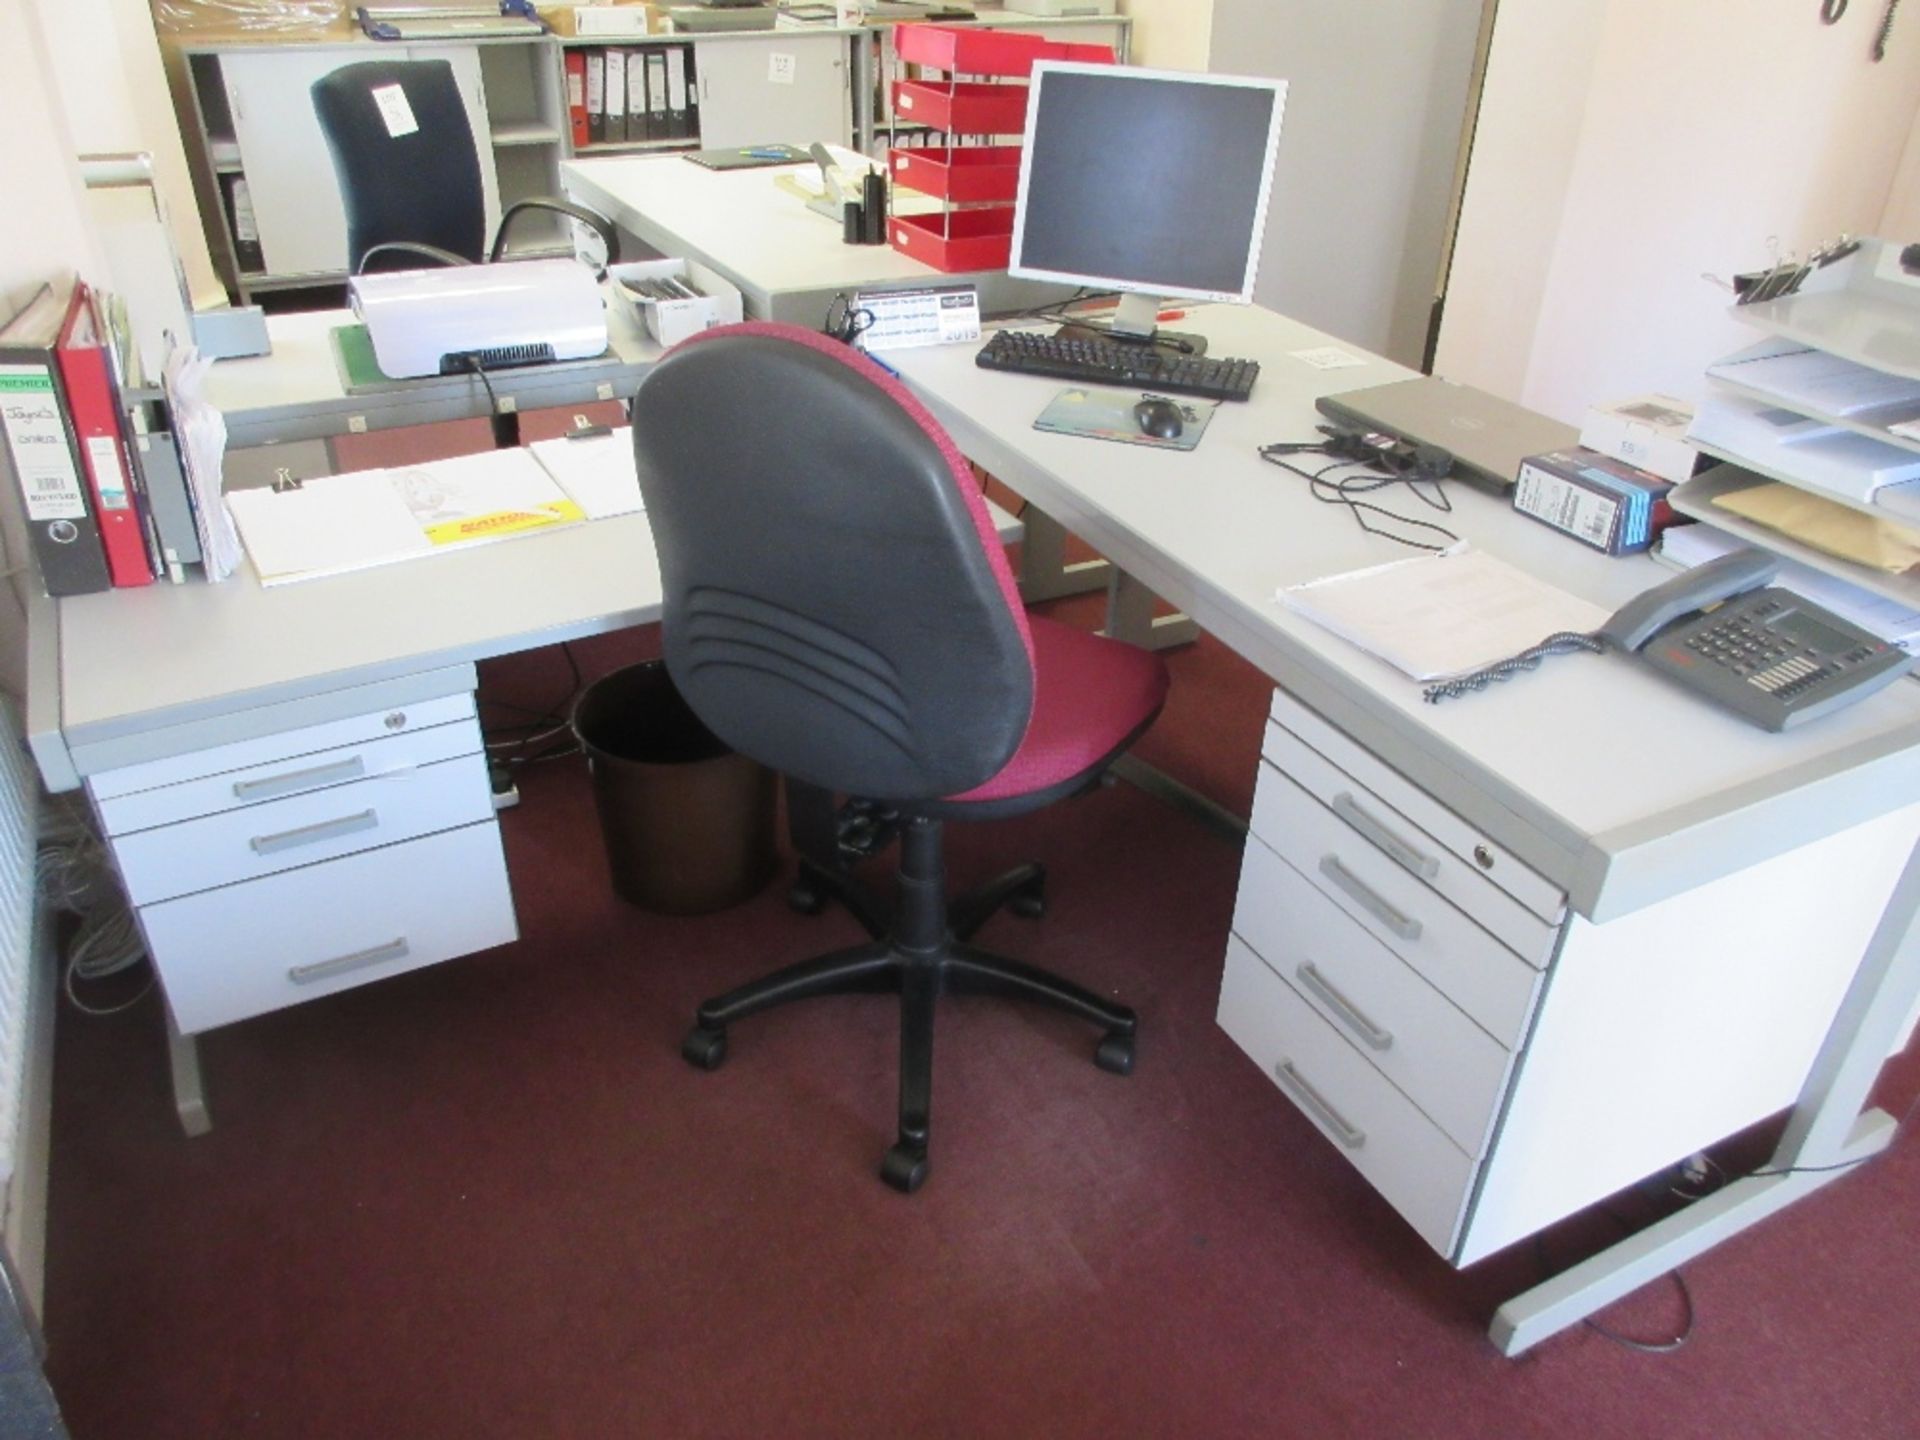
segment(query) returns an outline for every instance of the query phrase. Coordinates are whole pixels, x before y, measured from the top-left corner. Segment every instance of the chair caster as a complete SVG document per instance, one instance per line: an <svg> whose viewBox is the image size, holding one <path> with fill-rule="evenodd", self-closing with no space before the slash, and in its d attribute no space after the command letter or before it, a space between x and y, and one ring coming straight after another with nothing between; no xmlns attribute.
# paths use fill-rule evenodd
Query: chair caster
<svg viewBox="0 0 1920 1440"><path fill-rule="evenodd" d="M924 1147L911 1147L897 1143L887 1151L880 1169L881 1178L890 1186L904 1194L912 1194L922 1185L927 1177L929 1166L928 1153Z"/></svg>
<svg viewBox="0 0 1920 1440"><path fill-rule="evenodd" d="M727 1042L725 1030L696 1025L688 1034L682 1045L682 1057L697 1069L709 1071L717 1069L726 1057Z"/></svg>
<svg viewBox="0 0 1920 1440"><path fill-rule="evenodd" d="M800 914L812 916L821 914L827 906L826 896L805 878L796 879L788 891L787 900L789 908Z"/></svg>
<svg viewBox="0 0 1920 1440"><path fill-rule="evenodd" d="M1101 1069L1120 1076L1126 1076L1132 1073L1135 1056L1134 1036L1110 1032L1099 1044L1095 1053L1095 1063Z"/></svg>

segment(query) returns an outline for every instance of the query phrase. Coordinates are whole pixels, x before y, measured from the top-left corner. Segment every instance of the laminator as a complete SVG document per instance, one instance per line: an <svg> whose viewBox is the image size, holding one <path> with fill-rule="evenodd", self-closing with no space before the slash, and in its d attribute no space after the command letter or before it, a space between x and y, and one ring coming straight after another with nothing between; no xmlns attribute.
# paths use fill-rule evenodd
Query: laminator
<svg viewBox="0 0 1920 1440"><path fill-rule="evenodd" d="M351 307L367 329L380 371L393 379L418 377L598 357L609 348L605 309L592 271L573 258L551 258L358 275L348 281Z"/></svg>

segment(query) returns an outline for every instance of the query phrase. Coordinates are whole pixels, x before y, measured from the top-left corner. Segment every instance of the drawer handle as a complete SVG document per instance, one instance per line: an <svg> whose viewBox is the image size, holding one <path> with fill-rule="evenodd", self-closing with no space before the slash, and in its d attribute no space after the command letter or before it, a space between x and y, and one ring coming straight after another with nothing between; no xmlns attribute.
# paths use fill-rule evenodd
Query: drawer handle
<svg viewBox="0 0 1920 1440"><path fill-rule="evenodd" d="M1294 1100L1332 1130L1337 1141L1347 1149L1360 1149L1365 1143L1365 1133L1345 1120L1296 1069L1290 1060L1283 1060L1275 1065L1276 1080Z"/></svg>
<svg viewBox="0 0 1920 1440"><path fill-rule="evenodd" d="M409 944L404 936L380 945L320 962L290 967L287 974L293 984L309 984L349 971L406 957L409 953Z"/></svg>
<svg viewBox="0 0 1920 1440"><path fill-rule="evenodd" d="M1422 879L1431 879L1438 875L1440 866L1438 858L1424 853L1398 836L1382 822L1362 808L1350 793L1342 792L1334 798L1331 807L1335 813L1368 840L1406 870Z"/></svg>
<svg viewBox="0 0 1920 1440"><path fill-rule="evenodd" d="M1319 869L1324 875L1394 933L1404 940L1416 941L1422 933L1422 923L1404 914L1381 897L1363 881L1344 866L1335 855L1327 854L1320 860Z"/></svg>
<svg viewBox="0 0 1920 1440"><path fill-rule="evenodd" d="M1392 1047L1394 1035L1373 1022L1322 974L1313 962L1302 962L1295 973L1304 986L1315 994L1352 1030L1373 1050L1384 1052Z"/></svg>
<svg viewBox="0 0 1920 1440"><path fill-rule="evenodd" d="M333 783L360 778L365 772L364 757L356 755L349 758L279 775L254 780L235 782L232 787L233 795L240 800L260 800Z"/></svg>
<svg viewBox="0 0 1920 1440"><path fill-rule="evenodd" d="M376 810L369 809L358 813L266 836L253 837L249 843L254 852L264 856L376 828L379 823Z"/></svg>

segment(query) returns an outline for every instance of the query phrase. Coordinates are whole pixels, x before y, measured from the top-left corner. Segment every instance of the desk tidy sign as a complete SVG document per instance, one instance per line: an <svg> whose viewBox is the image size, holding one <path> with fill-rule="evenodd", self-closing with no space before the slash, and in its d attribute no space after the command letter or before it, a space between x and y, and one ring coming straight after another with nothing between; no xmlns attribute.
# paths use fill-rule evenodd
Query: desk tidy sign
<svg viewBox="0 0 1920 1440"><path fill-rule="evenodd" d="M978 341L982 330L978 293L972 285L885 292L862 292L855 298L855 312L863 318L857 336L860 344L868 351Z"/></svg>

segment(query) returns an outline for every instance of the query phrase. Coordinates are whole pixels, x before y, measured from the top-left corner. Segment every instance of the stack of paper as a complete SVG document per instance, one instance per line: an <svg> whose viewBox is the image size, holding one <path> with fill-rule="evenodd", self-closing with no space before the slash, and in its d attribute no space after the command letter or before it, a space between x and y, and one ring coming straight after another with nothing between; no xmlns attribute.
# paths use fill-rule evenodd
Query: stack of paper
<svg viewBox="0 0 1920 1440"><path fill-rule="evenodd" d="M1488 554L1468 549L1418 557L1281 589L1276 598L1283 605L1384 660L1419 682L1467 674L1527 649L1554 633L1595 631L1609 616L1599 607L1557 589Z"/></svg>
<svg viewBox="0 0 1920 1440"><path fill-rule="evenodd" d="M223 414L204 399L204 381L212 362L191 346L175 346L169 350L164 363L163 382L179 451L184 480L197 531L204 574L209 581L225 581L239 564L241 546L233 521L219 502L227 434Z"/></svg>
<svg viewBox="0 0 1920 1440"><path fill-rule="evenodd" d="M1792 408L1874 424L1887 425L1920 417L1920 380L1870 368L1831 354L1779 340L1765 340L1737 352L1709 367L1706 374L1764 393Z"/></svg>
<svg viewBox="0 0 1920 1440"><path fill-rule="evenodd" d="M565 494L528 451L513 448L406 467L315 478L290 489L241 489L225 496L262 586L269 586L357 570L578 522L586 518L582 507Z"/></svg>
<svg viewBox="0 0 1920 1440"><path fill-rule="evenodd" d="M1732 393L1714 393L1701 404L1687 437L1765 472L1867 504L1885 487L1920 481L1920 453Z"/></svg>
<svg viewBox="0 0 1920 1440"><path fill-rule="evenodd" d="M607 432L534 442L528 448L548 474L583 511L588 518L596 520L643 509L643 499L638 485L631 428L621 427Z"/></svg>
<svg viewBox="0 0 1920 1440"><path fill-rule="evenodd" d="M1920 644L1920 611L1782 556L1776 584L1829 609L1892 644L1914 652ZM1686 570L1733 551L1747 547L1750 543L1706 523L1672 526L1662 536L1656 556Z"/></svg>

